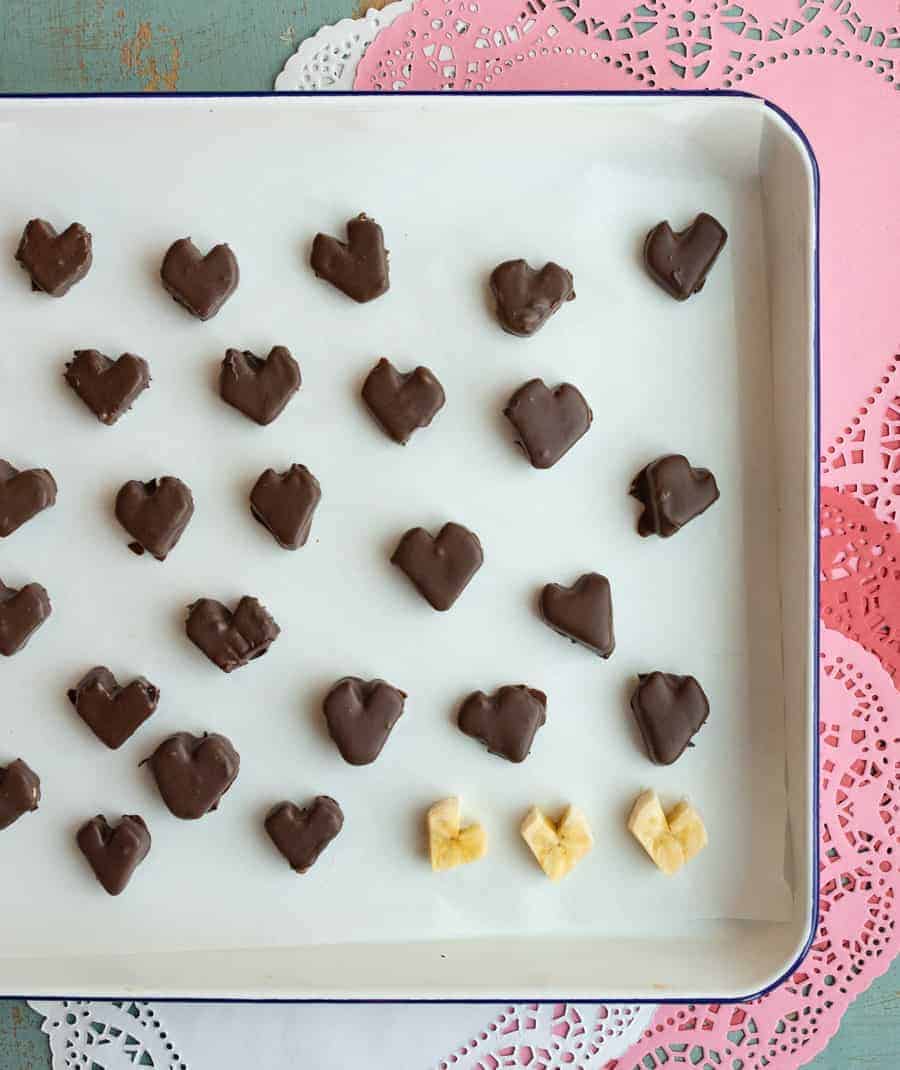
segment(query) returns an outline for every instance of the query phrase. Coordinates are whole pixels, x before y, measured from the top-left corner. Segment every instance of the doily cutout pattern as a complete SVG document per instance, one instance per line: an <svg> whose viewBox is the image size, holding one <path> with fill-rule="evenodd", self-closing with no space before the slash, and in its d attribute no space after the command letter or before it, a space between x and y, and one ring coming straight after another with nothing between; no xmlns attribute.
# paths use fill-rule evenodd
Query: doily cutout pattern
<svg viewBox="0 0 900 1070"><path fill-rule="evenodd" d="M897 688L900 669L900 535L896 524L900 502L900 390L895 382L900 360L895 356L849 422L824 450L820 460L822 485L821 608L823 623L875 655Z"/></svg>
<svg viewBox="0 0 900 1070"><path fill-rule="evenodd" d="M358 64L367 48L380 32L401 15L410 13L413 0L397 0L380 10L370 8L361 19L345 19L333 25L322 27L316 34L302 42L276 79L274 88L279 91L352 90Z"/></svg>
<svg viewBox="0 0 900 1070"><path fill-rule="evenodd" d="M900 531L894 526L878 519L871 509L856 498L830 488L824 488L822 494L823 517L822 558L822 620L826 627L837 630L876 656L896 686L900 659L900 567L897 563L897 555L900 551Z"/></svg>
<svg viewBox="0 0 900 1070"><path fill-rule="evenodd" d="M59 1002L43 1001L30 1001L30 1006L45 1018L40 1028L48 1037L54 1070L92 1070L96 1066L106 1070L132 1070L136 1067L148 1067L157 1070L189 1070L151 1004L142 1001L100 1002L68 1000Z"/></svg>
<svg viewBox="0 0 900 1070"><path fill-rule="evenodd" d="M438 1065L438 1070L499 1070L503 1068L527 1068L531 1070L552 1070L556 1068L603 1067L622 1056L638 1040L649 1025L656 1008L648 1005L603 1004L587 1006L561 1003L555 1004L509 1006L473 1039L447 1055Z"/></svg>
<svg viewBox="0 0 900 1070"><path fill-rule="evenodd" d="M831 56L859 65L900 90L900 20L884 26L873 24L857 12L851 0L798 0L788 14L765 16L755 12L771 5L762 0L753 6L719 0L685 0L685 6L648 0L612 15L603 0L454 0L450 3L421 0L410 15L379 36L378 46L359 65L355 88L375 90L430 89L503 90L504 78L513 67L565 56L574 83L585 64L611 64L635 88L700 88L713 82L725 88L739 88L760 69L797 57Z"/></svg>
<svg viewBox="0 0 900 1070"><path fill-rule="evenodd" d="M899 353L887 365L883 374L850 420L826 447L820 458L822 483L857 497L875 513L878 518L893 524L897 522L900 503L900 387L895 381L900 363Z"/></svg>

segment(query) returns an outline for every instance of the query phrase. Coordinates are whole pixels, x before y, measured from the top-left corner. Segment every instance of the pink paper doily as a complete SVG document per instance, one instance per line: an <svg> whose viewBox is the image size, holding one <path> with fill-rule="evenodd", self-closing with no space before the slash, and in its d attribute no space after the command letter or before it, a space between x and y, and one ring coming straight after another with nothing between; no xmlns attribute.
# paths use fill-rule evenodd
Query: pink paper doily
<svg viewBox="0 0 900 1070"><path fill-rule="evenodd" d="M756 1001L734 1006L663 1006L642 1041L617 1062L623 1069L652 1070L687 1064L701 1070L790 1070L813 1059L835 1032L846 1006L887 967L900 945L895 915L900 881L900 823L897 785L900 774L900 584L898 510L900 495L900 358L892 359L900 342L900 215L894 205L900 161L900 16L893 0L867 0L862 11L850 0L758 0L753 4L684 0L617 8L601 0L458 0L449 4L422 0L379 35L358 66L355 88L363 90L730 89L750 91L777 103L805 129L821 168L822 504L821 843L821 918L814 945L800 968L775 991ZM540 1052L513 1034L478 1054L474 1067L579 1067L582 1055L566 1050Z"/></svg>

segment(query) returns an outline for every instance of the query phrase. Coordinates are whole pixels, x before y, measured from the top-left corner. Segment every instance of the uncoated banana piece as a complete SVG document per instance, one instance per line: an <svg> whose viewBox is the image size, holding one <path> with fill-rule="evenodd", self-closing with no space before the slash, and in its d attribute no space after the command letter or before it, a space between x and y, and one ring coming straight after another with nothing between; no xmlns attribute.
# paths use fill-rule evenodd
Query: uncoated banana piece
<svg viewBox="0 0 900 1070"><path fill-rule="evenodd" d="M450 797L434 804L428 811L426 820L428 833L431 864L434 871L448 870L480 859L487 853L487 833L481 824L473 823L461 829L461 810L459 797Z"/></svg>
<svg viewBox="0 0 900 1070"><path fill-rule="evenodd" d="M586 817L583 812L569 805L555 823L536 807L531 808L522 823L521 833L542 869L551 880L558 881L568 874L593 847L593 837Z"/></svg>
<svg viewBox="0 0 900 1070"><path fill-rule="evenodd" d="M687 861L694 857L708 842L706 830L700 815L687 801L681 801L665 815L655 790L649 789L639 795L633 806L628 820L627 827L661 871L667 875L672 875L679 871Z"/></svg>
<svg viewBox="0 0 900 1070"><path fill-rule="evenodd" d="M708 841L707 831L701 817L697 812L686 800L682 800L665 816L671 832L680 843L684 853L685 862L689 861L707 845Z"/></svg>

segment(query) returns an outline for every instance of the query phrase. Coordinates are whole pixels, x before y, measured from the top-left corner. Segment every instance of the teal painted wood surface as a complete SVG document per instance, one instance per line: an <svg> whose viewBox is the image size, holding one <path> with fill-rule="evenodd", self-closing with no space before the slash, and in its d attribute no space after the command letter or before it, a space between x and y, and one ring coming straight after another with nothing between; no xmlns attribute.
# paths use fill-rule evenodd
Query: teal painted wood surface
<svg viewBox="0 0 900 1070"><path fill-rule="evenodd" d="M47 0L0 0L0 92L42 92L259 90L271 88L275 76L300 41L321 26L351 15L359 0L304 0L294 3L271 0Z"/></svg>
<svg viewBox="0 0 900 1070"><path fill-rule="evenodd" d="M273 0L119 0L0 0L0 92L76 92L266 90L298 43L321 26L351 15L358 0L304 0L300 4ZM900 961L852 1005L838 1035L811 1065L816 1070L898 1070L900 1066ZM50 1063L46 1038L40 1033L40 1018L21 1001L0 1001L0 1070L46 1070Z"/></svg>

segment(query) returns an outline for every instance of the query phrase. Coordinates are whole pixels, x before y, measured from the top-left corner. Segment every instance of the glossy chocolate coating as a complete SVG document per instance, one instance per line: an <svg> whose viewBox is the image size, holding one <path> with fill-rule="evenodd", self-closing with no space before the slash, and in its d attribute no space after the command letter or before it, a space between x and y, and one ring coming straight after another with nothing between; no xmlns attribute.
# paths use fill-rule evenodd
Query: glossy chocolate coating
<svg viewBox="0 0 900 1070"><path fill-rule="evenodd" d="M444 525L436 538L422 528L414 528L405 533L391 558L391 562L401 569L435 610L444 611L449 610L483 563L483 553L480 541L474 533L461 525L452 522Z"/></svg>
<svg viewBox="0 0 900 1070"><path fill-rule="evenodd" d="M19 589L7 587L0 579L0 655L11 656L24 648L32 635L51 614L52 609L48 593L44 587L37 583L30 583Z"/></svg>
<svg viewBox="0 0 900 1070"><path fill-rule="evenodd" d="M345 761L353 765L364 765L373 762L379 755L391 731L403 712L406 693L380 679L367 681L354 677L345 677L335 684L324 700L323 709L329 732Z"/></svg>
<svg viewBox="0 0 900 1070"><path fill-rule="evenodd" d="M563 383L551 391L541 379L531 379L513 394L504 412L518 433L518 442L535 468L546 469L555 465L589 429L592 422L592 411L578 389L571 384Z"/></svg>
<svg viewBox="0 0 900 1070"><path fill-rule="evenodd" d="M531 268L524 259L502 262L491 274L490 284L496 303L498 319L504 330L518 336L529 336L537 332L563 304L575 298L572 273L550 261L539 270Z"/></svg>
<svg viewBox="0 0 900 1070"><path fill-rule="evenodd" d="M261 426L269 425L280 415L293 395L300 389L301 373L298 363L285 346L274 346L264 360L251 352L228 348L222 364L219 383L221 398Z"/></svg>
<svg viewBox="0 0 900 1070"><path fill-rule="evenodd" d="M25 523L39 513L55 504L57 493L57 486L51 473L45 469L19 470L4 460L0 460L0 538L9 536Z"/></svg>
<svg viewBox="0 0 900 1070"><path fill-rule="evenodd" d="M640 471L631 484L629 494L640 501L644 508L638 522L638 533L644 537L654 534L669 538L691 520L704 512L720 497L715 478L711 472L703 468L693 468L684 455L665 455L652 462Z"/></svg>
<svg viewBox="0 0 900 1070"><path fill-rule="evenodd" d="M117 826L110 826L103 815L98 815L81 826L76 837L78 846L90 864L99 882L110 895L117 896L125 889L137 867L148 854L151 844L150 833L143 819L137 815L124 815Z"/></svg>
<svg viewBox="0 0 900 1070"><path fill-rule="evenodd" d="M307 542L314 513L321 497L321 488L315 477L304 465L294 464L284 472L278 473L269 468L258 478L251 492L250 499L252 515L269 530L279 545L286 549L295 550L301 547Z"/></svg>
<svg viewBox="0 0 900 1070"><path fill-rule="evenodd" d="M111 749L117 749L131 737L134 733L157 709L160 691L143 676L137 677L124 687L119 687L115 677L107 667L98 666L86 673L74 688L67 691L67 696L78 714L99 739Z"/></svg>
<svg viewBox="0 0 900 1070"><path fill-rule="evenodd" d="M709 715L709 705L707 697L698 681L692 676L655 672L639 675L639 683L631 699L631 707L641 732L648 756L655 764L668 765L674 763L691 743L691 739L706 721Z"/></svg>
<svg viewBox="0 0 900 1070"><path fill-rule="evenodd" d="M0 765L0 831L7 828L25 814L37 810L41 799L40 777L21 759L17 759L4 767Z"/></svg>
<svg viewBox="0 0 900 1070"><path fill-rule="evenodd" d="M189 606L186 627L187 635L215 665L228 673L265 654L280 633L280 628L265 608L255 597L243 596L233 613L217 600L202 598Z"/></svg>
<svg viewBox="0 0 900 1070"><path fill-rule="evenodd" d="M385 294L389 288L388 254L385 249L382 228L373 220L363 213L347 222L347 241L343 242L331 236L319 232L314 239L311 256L311 265L316 275L327 280L355 301L365 303Z"/></svg>
<svg viewBox="0 0 900 1070"><path fill-rule="evenodd" d="M645 241L644 258L648 272L661 287L678 300L683 301L703 288L708 274L727 240L727 232L715 218L706 213L700 213L688 227L679 232L673 232L667 221L661 222L650 231Z"/></svg>
<svg viewBox="0 0 900 1070"><path fill-rule="evenodd" d="M101 422L108 426L115 424L120 417L131 408L137 397L150 385L150 367L143 358L129 353L123 354L115 361L95 350L80 350L74 352L74 360L66 364L65 379L75 392Z"/></svg>
<svg viewBox="0 0 900 1070"><path fill-rule="evenodd" d="M272 841L294 871L301 874L306 873L317 860L323 851L340 832L343 826L344 816L340 806L335 800L327 796L317 796L309 806L301 809L292 802L286 801L275 806L265 819L265 829Z"/></svg>
<svg viewBox="0 0 900 1070"><path fill-rule="evenodd" d="M227 244L216 245L204 256L190 238L186 237L175 241L166 252L161 269L161 277L164 288L177 302L199 319L205 321L213 317L237 288L239 281L239 269L236 257Z"/></svg>
<svg viewBox="0 0 900 1070"><path fill-rule="evenodd" d="M162 562L178 542L194 512L194 501L189 487L176 477L165 476L145 483L134 479L124 484L118 492L115 505L115 514L120 523L136 542L136 552L141 553L146 550Z"/></svg>
<svg viewBox="0 0 900 1070"><path fill-rule="evenodd" d="M368 408L386 434L399 444L406 444L415 430L427 427L446 401L442 385L428 368L420 366L408 373L399 373L387 359L381 358L367 377L362 390L362 396Z"/></svg>
<svg viewBox="0 0 900 1070"><path fill-rule="evenodd" d="M522 685L508 685L500 688L490 696L481 691L474 692L465 699L459 711L458 724L461 731L485 744L490 752L515 763L521 763L529 754L536 732L546 721L547 696L541 691Z"/></svg>
<svg viewBox="0 0 900 1070"><path fill-rule="evenodd" d="M164 740L146 761L155 779L162 798L173 815L183 820L195 820L217 809L221 799L236 779L240 766L240 757L230 741L224 736L214 733L195 736L186 732L179 732Z"/></svg>
<svg viewBox="0 0 900 1070"><path fill-rule="evenodd" d="M540 603L542 617L548 625L560 634L590 649L604 658L609 658L615 647L611 594L609 580L599 573L583 574L570 588L552 582L543 588Z"/></svg>
<svg viewBox="0 0 900 1070"><path fill-rule="evenodd" d="M44 292L55 297L63 297L70 288L86 276L92 264L92 237L84 226L74 222L59 235L51 224L41 219L33 219L26 225L16 253L16 259L31 278L32 290Z"/></svg>

